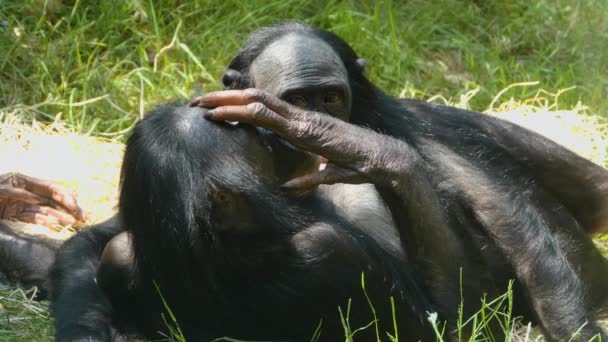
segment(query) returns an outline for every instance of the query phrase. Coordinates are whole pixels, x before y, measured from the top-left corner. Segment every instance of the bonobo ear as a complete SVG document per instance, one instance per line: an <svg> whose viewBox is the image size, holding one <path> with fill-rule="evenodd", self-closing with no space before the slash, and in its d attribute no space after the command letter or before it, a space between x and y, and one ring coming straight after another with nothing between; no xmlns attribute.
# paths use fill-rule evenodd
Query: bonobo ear
<svg viewBox="0 0 608 342"><path fill-rule="evenodd" d="M224 86L226 90L233 89L237 89L241 88L241 85L243 77L241 73L241 72L238 71L233 69L229 69L227 70L226 70L223 76L222 81Z"/></svg>
<svg viewBox="0 0 608 342"><path fill-rule="evenodd" d="M218 186L213 192L211 196L211 214L210 216L213 230L217 233L229 232L233 233L244 232L251 232L254 228L255 215L250 204L243 194L238 193L228 188Z"/></svg>
<svg viewBox="0 0 608 342"><path fill-rule="evenodd" d="M358 58L356 61L356 65L358 66L358 70L361 71L363 71L365 66L367 63L367 61L366 60L362 58Z"/></svg>

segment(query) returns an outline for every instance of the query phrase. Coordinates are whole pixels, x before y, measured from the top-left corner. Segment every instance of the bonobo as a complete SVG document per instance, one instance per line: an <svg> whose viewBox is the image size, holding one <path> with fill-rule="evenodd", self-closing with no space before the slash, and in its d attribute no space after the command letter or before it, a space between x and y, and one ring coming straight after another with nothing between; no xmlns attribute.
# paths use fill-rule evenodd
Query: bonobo
<svg viewBox="0 0 608 342"><path fill-rule="evenodd" d="M86 340L103 341L134 335L157 339L176 323L189 341L205 341L224 336L246 339L308 341L320 326L321 341L335 341L345 337L339 307L353 330L377 320L377 329L371 327L357 333L357 337L369 340L395 332L390 298L394 298L396 326L400 335L408 339L431 339L433 335L425 321L427 313L435 310L409 270L389 213L371 186L327 186L311 192L291 194L280 187L284 182L302 171L284 163L289 158L302 161L298 167L312 167L316 159L270 134L247 125L218 124L205 119L203 109L166 105L156 109L137 124L127 144L122 170L119 215L111 221L84 230L63 245L51 274L52 307L58 341ZM365 277L365 294L361 284L362 273ZM177 321L170 320L169 310Z"/></svg>
<svg viewBox="0 0 608 342"><path fill-rule="evenodd" d="M35 236L27 234L23 234L14 229L8 223L0 222L0 287L13 286L18 286L25 289L29 289L35 286L39 289L36 293L36 299L45 299L48 293L47 282L47 272L54 260L56 251L61 243L61 241L48 238L41 236Z"/></svg>
<svg viewBox="0 0 608 342"><path fill-rule="evenodd" d="M558 145L517 125L469 111L412 100L398 100L387 95L367 80L362 72L364 63L347 43L332 33L313 29L303 24L288 23L261 29L252 35L231 63L223 79L227 90L208 94L194 100L191 105L212 108L204 117L214 121L236 121L272 131L298 148L321 156L330 161L326 168L288 181L282 187L293 189L310 189L320 184L373 182L393 215L407 259L441 316L455 324L462 293L465 303L477 303L486 292L490 297L503 292L509 279L515 279L515 312L539 323L549 340L567 340L572 332L579 330L578 338L585 341L599 334L605 341L608 337L595 322L596 315L608 307L608 265L587 234L608 230L608 172Z"/></svg>

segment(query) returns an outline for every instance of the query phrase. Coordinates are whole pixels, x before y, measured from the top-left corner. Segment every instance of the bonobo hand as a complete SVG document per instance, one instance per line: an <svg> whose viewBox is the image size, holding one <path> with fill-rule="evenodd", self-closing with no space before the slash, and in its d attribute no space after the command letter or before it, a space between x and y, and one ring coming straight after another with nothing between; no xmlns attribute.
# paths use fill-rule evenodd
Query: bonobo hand
<svg viewBox="0 0 608 342"><path fill-rule="evenodd" d="M206 118L216 121L236 121L257 126L272 131L299 148L323 156L330 161L324 170L291 180L283 185L287 188L300 189L312 188L320 184L349 183L386 183L405 173L416 155L406 143L359 126L348 123L322 113L306 111L281 100L276 97L257 89L248 89L244 90L230 90L209 93L193 100L191 106L214 108L205 114Z"/></svg>
<svg viewBox="0 0 608 342"><path fill-rule="evenodd" d="M47 226L66 225L75 223L79 221L84 221L82 210L78 206L74 197L56 183L51 181L38 179L17 173L11 173L0 175L0 219L12 219L28 223L34 223Z"/></svg>

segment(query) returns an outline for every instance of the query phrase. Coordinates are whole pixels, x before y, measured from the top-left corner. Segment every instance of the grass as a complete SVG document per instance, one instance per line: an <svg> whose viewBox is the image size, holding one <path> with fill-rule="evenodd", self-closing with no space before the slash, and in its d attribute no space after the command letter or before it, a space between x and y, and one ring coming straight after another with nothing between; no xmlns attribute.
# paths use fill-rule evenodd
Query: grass
<svg viewBox="0 0 608 342"><path fill-rule="evenodd" d="M145 1L74 1L73 5L63 4L62 0L3 0L0 4L0 73L0 107L3 111L14 112L26 119L52 120L58 115L79 132L107 136L119 136L153 104L181 97L189 98L200 91L219 88L219 78L245 36L254 29L281 19L297 19L334 31L353 44L360 55L368 59L370 78L390 93L425 98L438 94L452 98L478 87L480 93L471 101L471 108L484 110L498 91L515 82L540 81L543 88L554 90L575 86L576 90L564 95L563 104L571 108L580 100L601 115L606 116L608 84L608 4L603 0L507 1L464 1L458 0L397 2L294 0L287 1L241 0L204 0L189 2L173 0ZM510 94L521 99L534 95L535 89L519 87Z"/></svg>
<svg viewBox="0 0 608 342"><path fill-rule="evenodd" d="M296 19L333 31L349 41L360 55L368 60L368 74L373 81L393 95L421 98L486 112L517 122L540 132L602 165L607 166L606 120L608 113L608 3L604 0L500 1L446 0L440 1L292 0L274 1L252 0L203 0L188 2L173 0L144 1L36 0L0 0L0 155L4 156L0 172L17 170L58 180L77 193L84 208L96 208L89 216L93 223L112 213L116 198L117 172L125 134L136 120L155 104L220 88L219 80L227 64L249 32L278 20ZM32 302L24 292L0 289L0 341L43 341L53 339L45 304ZM531 341L525 327L514 331L514 340ZM604 253L608 253L608 235L595 240ZM483 331L483 318L471 318L468 324L477 324ZM512 318L507 316L504 327L513 327Z"/></svg>
<svg viewBox="0 0 608 342"><path fill-rule="evenodd" d="M32 342L51 341L53 334L52 326L48 311L48 303L44 302L38 302L33 300L33 291L25 292L21 290L0 289L0 341L5 342Z"/></svg>

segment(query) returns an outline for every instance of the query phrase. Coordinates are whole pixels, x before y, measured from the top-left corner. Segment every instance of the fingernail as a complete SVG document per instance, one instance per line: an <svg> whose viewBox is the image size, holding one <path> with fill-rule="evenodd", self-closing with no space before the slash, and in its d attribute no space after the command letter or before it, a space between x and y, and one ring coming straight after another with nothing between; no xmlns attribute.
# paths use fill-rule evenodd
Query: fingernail
<svg viewBox="0 0 608 342"><path fill-rule="evenodd" d="M198 98L193 99L190 104L191 107L198 106L202 106L203 101L201 97L196 97Z"/></svg>
<svg viewBox="0 0 608 342"><path fill-rule="evenodd" d="M280 189L285 190L292 190L296 188L294 185L295 185L295 182L289 181L287 182L286 182L281 185L280 184Z"/></svg>
<svg viewBox="0 0 608 342"><path fill-rule="evenodd" d="M212 119L214 114L213 110L210 110L203 114L203 115L205 119Z"/></svg>
<svg viewBox="0 0 608 342"><path fill-rule="evenodd" d="M67 208L70 209L74 210L76 209L72 209L77 207L76 203L70 198L67 198L66 203Z"/></svg>

